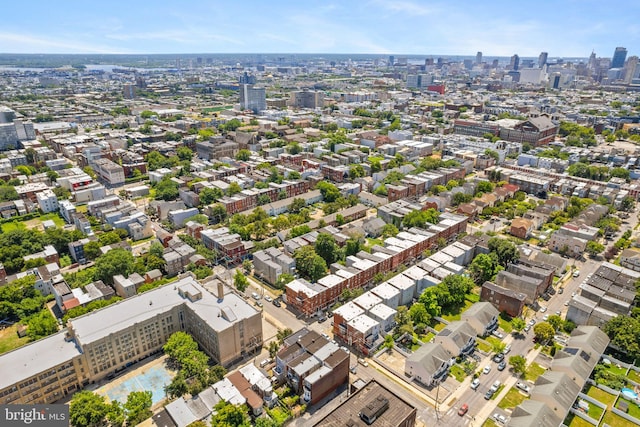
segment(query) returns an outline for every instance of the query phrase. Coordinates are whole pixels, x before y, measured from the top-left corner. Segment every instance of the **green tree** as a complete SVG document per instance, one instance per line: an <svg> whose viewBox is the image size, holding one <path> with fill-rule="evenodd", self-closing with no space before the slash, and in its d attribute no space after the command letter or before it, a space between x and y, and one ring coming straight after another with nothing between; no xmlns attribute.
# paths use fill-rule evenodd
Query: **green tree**
<svg viewBox="0 0 640 427"><path fill-rule="evenodd" d="M535 337L537 342L542 343L547 342L552 339L555 334L555 330L551 324L547 322L541 322L534 325L533 329Z"/></svg>
<svg viewBox="0 0 640 427"><path fill-rule="evenodd" d="M35 314L29 318L27 332L27 336L33 341L52 334L58 331L57 323L55 319L51 314L48 309L44 309L37 314Z"/></svg>
<svg viewBox="0 0 640 427"><path fill-rule="evenodd" d="M418 324L421 323L425 324L429 324L431 320L431 316L427 310L424 304L420 302L415 302L409 310L409 315L414 324Z"/></svg>
<svg viewBox="0 0 640 427"><path fill-rule="evenodd" d="M390 351L393 348L394 344L393 336L391 334L387 334L384 339L384 342L383 347Z"/></svg>
<svg viewBox="0 0 640 427"><path fill-rule="evenodd" d="M223 400L218 403L215 407L214 415L211 418L211 427L251 427L250 419L248 415L248 410L246 405L238 405L238 406L227 403Z"/></svg>
<svg viewBox="0 0 640 427"><path fill-rule="evenodd" d="M209 212L210 216L214 222L215 223L219 223L224 221L227 217L227 212L225 207L221 203L217 203L213 205L212 205Z"/></svg>
<svg viewBox="0 0 640 427"><path fill-rule="evenodd" d="M517 333L521 333L524 329L526 326L526 324L524 320L518 317L514 318L513 318L511 322L513 330L517 332Z"/></svg>
<svg viewBox="0 0 640 427"><path fill-rule="evenodd" d="M519 259L519 252L516 245L512 242L508 240L497 237L493 237L488 241L488 245L489 249L497 255L499 263L506 268L510 262L512 263Z"/></svg>
<svg viewBox="0 0 640 427"><path fill-rule="evenodd" d="M330 234L326 233L320 233L317 237L314 247L315 252L325 260L326 265L330 265L335 262L341 258L341 252L339 247L336 242L334 237Z"/></svg>
<svg viewBox="0 0 640 427"><path fill-rule="evenodd" d="M480 193L490 193L494 191L495 185L492 183L488 181L478 181L476 189L476 192Z"/></svg>
<svg viewBox="0 0 640 427"><path fill-rule="evenodd" d="M275 357L279 349L279 343L276 341L271 341L268 346L268 349L270 357L273 358Z"/></svg>
<svg viewBox="0 0 640 427"><path fill-rule="evenodd" d="M167 176L165 176L157 183L155 187L156 195L155 199L168 201L177 199L179 195L179 188L177 183L173 181Z"/></svg>
<svg viewBox="0 0 640 427"><path fill-rule="evenodd" d="M123 405L126 412L127 420L128 425L136 425L151 417L152 413L150 409L152 405L152 391L133 391L128 394L126 403Z"/></svg>
<svg viewBox="0 0 640 427"><path fill-rule="evenodd" d="M354 179L366 176L365 170L364 169L362 165L358 164L352 164L349 168L349 178Z"/></svg>
<svg viewBox="0 0 640 427"><path fill-rule="evenodd" d="M292 202L289 206L289 211L292 213L296 214L300 213L302 209L306 208L306 201L302 198L294 198Z"/></svg>
<svg viewBox="0 0 640 427"><path fill-rule="evenodd" d="M190 148L186 147L182 146L184 147L179 147L176 151L176 153L179 159L183 161L191 161L193 158L193 152Z"/></svg>
<svg viewBox="0 0 640 427"><path fill-rule="evenodd" d="M236 272L234 278L234 284L236 287L240 292L244 292L248 286L249 285L248 280L244 274L239 270L236 270Z"/></svg>
<svg viewBox="0 0 640 427"><path fill-rule="evenodd" d="M629 196L625 196L622 200L621 202L620 209L624 211L632 211L635 207L635 200L634 198Z"/></svg>
<svg viewBox="0 0 640 427"><path fill-rule="evenodd" d="M503 268L499 263L497 255L495 253L483 254L481 253L476 256L468 267L468 271L470 276L476 284L480 286L487 281L492 281L499 271L503 270Z"/></svg>
<svg viewBox="0 0 640 427"><path fill-rule="evenodd" d="M509 358L509 363L513 370L515 374L524 374L526 371L526 360L524 356L520 355L514 355Z"/></svg>
<svg viewBox="0 0 640 427"><path fill-rule="evenodd" d="M248 161L250 159L251 155L251 151L246 149L243 149L239 150L236 156L236 160L244 161Z"/></svg>
<svg viewBox="0 0 640 427"><path fill-rule="evenodd" d="M227 189L227 195L230 196L240 193L242 191L242 187L236 182L235 181L230 183L228 188Z"/></svg>
<svg viewBox="0 0 640 427"><path fill-rule="evenodd" d="M502 353L506 347L506 345L504 342L500 341L496 341L492 342L492 351L497 354L500 353Z"/></svg>
<svg viewBox="0 0 640 427"><path fill-rule="evenodd" d="M553 314L555 315L548 316L550 317L546 321L553 327L555 331L558 331L561 327L563 323L563 322L562 318L558 315Z"/></svg>
<svg viewBox="0 0 640 427"><path fill-rule="evenodd" d="M276 332L276 337L280 345L284 344L284 340L293 333L293 330L289 328L284 328L286 329L278 329L277 334Z"/></svg>
<svg viewBox="0 0 640 427"><path fill-rule="evenodd" d="M215 202L224 196L222 192L219 188L203 187L198 194L201 205L208 205Z"/></svg>
<svg viewBox="0 0 640 427"><path fill-rule="evenodd" d="M383 226L382 231L382 236L386 238L387 237L395 237L399 232L398 228L393 224L392 223L388 223Z"/></svg>
<svg viewBox="0 0 640 427"><path fill-rule="evenodd" d="M321 193L325 202L330 203L335 202L341 195L339 189L333 184L326 181L322 181L317 184L317 188Z"/></svg>
<svg viewBox="0 0 640 427"><path fill-rule="evenodd" d="M586 245L586 250L590 255L595 256L599 254L604 251L605 247L601 243L594 241L588 241Z"/></svg>
<svg viewBox="0 0 640 427"><path fill-rule="evenodd" d="M126 277L133 272L134 258L130 252L121 248L115 248L98 257L95 262L95 276L97 280L101 280L106 284L113 284L113 276L120 274Z"/></svg>
<svg viewBox="0 0 640 427"><path fill-rule="evenodd" d="M636 317L622 316L618 316L608 321L604 326L603 331L608 335L611 340L611 344L624 351L632 359L640 358L640 318Z"/></svg>
<svg viewBox="0 0 640 427"><path fill-rule="evenodd" d="M70 402L69 412L70 422L73 427L97 427L103 425L105 419L108 411L108 407L103 396L98 395L88 390L84 390L74 394Z"/></svg>
<svg viewBox="0 0 640 427"><path fill-rule="evenodd" d="M289 283L295 279L291 274L287 273L283 273L278 276L278 277L274 286L278 289L284 289L285 285Z"/></svg>
<svg viewBox="0 0 640 427"><path fill-rule="evenodd" d="M415 210L410 212L403 217L402 223L405 228L418 227L424 227L428 224L437 224L439 219L440 214L436 209L430 208L426 210Z"/></svg>
<svg viewBox="0 0 640 427"><path fill-rule="evenodd" d="M314 247L310 246L303 246L295 251L293 255L296 262L296 268L303 276L307 277L314 282L326 274L327 266L325 260L315 252Z"/></svg>

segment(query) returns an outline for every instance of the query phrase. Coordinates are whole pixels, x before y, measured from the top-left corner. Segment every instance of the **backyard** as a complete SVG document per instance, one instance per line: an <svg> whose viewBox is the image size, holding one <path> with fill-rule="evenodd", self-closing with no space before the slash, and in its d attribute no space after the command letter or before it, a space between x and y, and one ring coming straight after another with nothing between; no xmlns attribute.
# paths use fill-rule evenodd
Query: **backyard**
<svg viewBox="0 0 640 427"><path fill-rule="evenodd" d="M527 367L525 374L525 379L532 382L535 382L539 376L543 374L546 370L535 362L533 363Z"/></svg>
<svg viewBox="0 0 640 427"><path fill-rule="evenodd" d="M607 424L611 427L637 427L637 424L627 420L609 411L608 410L603 419L603 423L601 425Z"/></svg>
<svg viewBox="0 0 640 427"><path fill-rule="evenodd" d="M622 410L619 406L621 402L625 402L628 408L627 414L632 416L635 418L640 419L640 406L636 403L626 399L620 397L616 403L616 408Z"/></svg>
<svg viewBox="0 0 640 427"><path fill-rule="evenodd" d="M515 388L511 388L504 398L499 402L498 407L505 409L510 408L514 408L524 401L527 397L521 393Z"/></svg>
<svg viewBox="0 0 640 427"><path fill-rule="evenodd" d="M615 401L615 396L611 394L592 385L588 389L586 394L591 397L604 404L608 407L611 407Z"/></svg>
<svg viewBox="0 0 640 427"><path fill-rule="evenodd" d="M564 424L568 426L569 427L593 427L593 425L587 421L571 413L570 413L565 420Z"/></svg>

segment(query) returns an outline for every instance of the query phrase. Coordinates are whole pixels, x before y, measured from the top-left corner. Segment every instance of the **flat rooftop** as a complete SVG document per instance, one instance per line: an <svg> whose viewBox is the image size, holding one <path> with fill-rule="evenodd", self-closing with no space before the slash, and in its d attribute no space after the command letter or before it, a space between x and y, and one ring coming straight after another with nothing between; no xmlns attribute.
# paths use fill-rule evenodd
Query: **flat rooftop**
<svg viewBox="0 0 640 427"><path fill-rule="evenodd" d="M398 426L401 422L412 414L415 420L416 409L398 396L374 380L372 380L329 414L323 418L318 420L312 425L315 427L342 427L347 426L349 421L354 421L353 425L361 427L369 426L378 427L393 427ZM387 409L371 424L367 424L360 418L359 414L369 405L378 398L378 396L388 399L389 404Z"/></svg>
<svg viewBox="0 0 640 427"><path fill-rule="evenodd" d="M30 344L11 351L0 356L0 389L4 388L61 364L66 362L70 362L73 358L81 354L80 350L76 347L74 340L66 341L65 337L66 332L61 332L54 335L41 339Z"/></svg>
<svg viewBox="0 0 640 427"><path fill-rule="evenodd" d="M238 296L232 293L225 294L224 299L219 302L217 297L210 293L191 277L186 277L177 281L139 295L127 299L99 310L68 321L76 337L81 345L97 341L112 333L116 333L136 323L141 323L153 318L160 314L170 312L174 307L184 304L207 323L215 331L223 331L239 320L251 317L258 312ZM187 292L191 294L200 293L202 297L193 301L186 296ZM184 297L178 293L181 288L185 290Z"/></svg>

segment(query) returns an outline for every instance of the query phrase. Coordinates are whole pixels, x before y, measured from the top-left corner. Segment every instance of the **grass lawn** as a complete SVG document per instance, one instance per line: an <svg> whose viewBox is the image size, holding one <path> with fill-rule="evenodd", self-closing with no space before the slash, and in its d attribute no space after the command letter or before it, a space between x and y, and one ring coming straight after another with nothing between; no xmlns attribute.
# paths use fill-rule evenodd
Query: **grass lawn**
<svg viewBox="0 0 640 427"><path fill-rule="evenodd" d="M412 352L414 352L418 350L421 346L420 344L416 343L414 344L412 344L410 348Z"/></svg>
<svg viewBox="0 0 640 427"><path fill-rule="evenodd" d="M616 403L616 408L620 409L619 406L620 402L623 401L627 403L628 409L628 415L630 415L638 419L640 419L640 408L638 404L626 399L620 398Z"/></svg>
<svg viewBox="0 0 640 427"><path fill-rule="evenodd" d="M484 339L492 346L496 345L502 342L501 341L501 340L496 337L492 336L489 336Z"/></svg>
<svg viewBox="0 0 640 427"><path fill-rule="evenodd" d="M495 400L497 397L501 392L504 388L505 386L503 383L493 395L491 398L491 400Z"/></svg>
<svg viewBox="0 0 640 427"><path fill-rule="evenodd" d="M499 318L499 327L503 330L508 334L512 332L513 328L510 321L505 319L501 316Z"/></svg>
<svg viewBox="0 0 640 427"><path fill-rule="evenodd" d="M528 367L525 373L525 379L530 381L535 382L536 379L545 372L545 369L536 363L534 362Z"/></svg>
<svg viewBox="0 0 640 427"><path fill-rule="evenodd" d="M498 425L493 419L489 418L487 418L487 419L482 425L482 427L498 427Z"/></svg>
<svg viewBox="0 0 640 427"><path fill-rule="evenodd" d="M478 349L483 352L487 353L491 352L491 347L492 346L485 341L481 339L477 339Z"/></svg>
<svg viewBox="0 0 640 427"><path fill-rule="evenodd" d="M480 299L480 295L476 293L470 293L465 296L466 301L468 301L472 303L475 303L479 301ZM475 289L474 291L471 292L475 292Z"/></svg>
<svg viewBox="0 0 640 427"><path fill-rule="evenodd" d="M627 369L625 368L620 368L616 366L613 363L609 365L605 365L607 369L608 370L614 374L626 376L626 373Z"/></svg>
<svg viewBox="0 0 640 427"><path fill-rule="evenodd" d="M613 395L594 386L590 386L586 394L591 397L608 406L609 408L614 402L616 397Z"/></svg>
<svg viewBox="0 0 640 427"><path fill-rule="evenodd" d="M6 233L15 230L25 230L26 228L25 224L22 222L14 221L12 222L8 222L1 225L2 229L3 232Z"/></svg>
<svg viewBox="0 0 640 427"><path fill-rule="evenodd" d="M2 354L27 344L29 341L28 337L18 338L17 331L18 325L17 323L0 331L0 354Z"/></svg>
<svg viewBox="0 0 640 427"><path fill-rule="evenodd" d="M589 404L589 408L588 415L592 418L596 420L599 420L601 416L604 411L605 410L593 404Z"/></svg>
<svg viewBox="0 0 640 427"><path fill-rule="evenodd" d="M427 343L431 341L435 335L431 332L430 332L425 335L419 335L419 340L423 342L423 343Z"/></svg>
<svg viewBox="0 0 640 427"><path fill-rule="evenodd" d="M611 427L636 427L638 425L621 417L609 411L607 411L603 419L603 424L600 425L608 424Z"/></svg>
<svg viewBox="0 0 640 427"><path fill-rule="evenodd" d="M631 369L628 374L629 379L630 379L636 382L636 383L640 383L640 374L634 370L632 369Z"/></svg>
<svg viewBox="0 0 640 427"><path fill-rule="evenodd" d="M459 365L455 364L450 368L450 372L459 382L463 382L466 376L466 374L462 368Z"/></svg>
<svg viewBox="0 0 640 427"><path fill-rule="evenodd" d="M593 427L593 425L579 417L574 415L574 414L569 413L563 424L567 425L569 427Z"/></svg>
<svg viewBox="0 0 640 427"><path fill-rule="evenodd" d="M468 309L474 303L468 300L465 300L465 303L463 307L460 307L453 311L449 313L443 314L441 317L450 322L452 321L456 321L461 319L461 313L462 313Z"/></svg>
<svg viewBox="0 0 640 427"><path fill-rule="evenodd" d="M65 223L65 221L56 213L52 212L47 214L39 216L39 220L42 222L47 220L51 220L55 223L56 227L60 228L64 227Z"/></svg>
<svg viewBox="0 0 640 427"><path fill-rule="evenodd" d="M523 402L527 397L521 393L515 388L511 388L504 398L498 403L498 407L503 408L501 409L513 408Z"/></svg>
<svg viewBox="0 0 640 427"><path fill-rule="evenodd" d="M438 323L434 326L433 327L434 329L439 332L443 330L446 326L446 325L442 323Z"/></svg>

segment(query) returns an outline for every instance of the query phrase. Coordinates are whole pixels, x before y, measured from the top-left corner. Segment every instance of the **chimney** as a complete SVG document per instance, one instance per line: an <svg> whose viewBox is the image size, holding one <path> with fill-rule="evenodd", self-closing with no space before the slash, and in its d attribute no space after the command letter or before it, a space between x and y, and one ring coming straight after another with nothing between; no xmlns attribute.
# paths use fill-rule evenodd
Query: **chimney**
<svg viewBox="0 0 640 427"><path fill-rule="evenodd" d="M218 299L221 300L225 299L224 298L224 284L221 282L223 281L218 281L217 288Z"/></svg>

